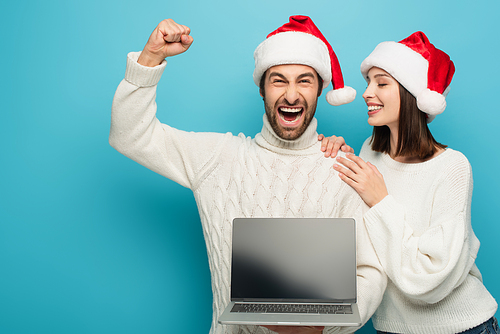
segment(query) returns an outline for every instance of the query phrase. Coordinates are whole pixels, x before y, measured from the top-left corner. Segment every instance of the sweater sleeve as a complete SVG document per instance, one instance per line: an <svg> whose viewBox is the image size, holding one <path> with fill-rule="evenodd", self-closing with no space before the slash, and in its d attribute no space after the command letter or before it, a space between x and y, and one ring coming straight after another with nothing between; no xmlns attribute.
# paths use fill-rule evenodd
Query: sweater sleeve
<svg viewBox="0 0 500 334"><path fill-rule="evenodd" d="M355 214L351 213L342 212L341 216L345 217L350 216L354 217L356 224L357 266L357 302L362 323L362 327L367 322L374 313L381 302L387 285L387 277L377 256L369 236L363 220L363 213L369 209L354 191L356 199L354 202L360 202ZM327 327L323 332L328 334L337 333L353 333L361 327Z"/></svg>
<svg viewBox="0 0 500 334"><path fill-rule="evenodd" d="M377 256L376 252L368 234L363 218L362 214L356 219L357 223L357 279L358 303L363 326L375 312L382 300L387 284L387 276ZM363 208L366 206L363 201Z"/></svg>
<svg viewBox="0 0 500 334"><path fill-rule="evenodd" d="M126 156L152 170L188 188L192 188L196 186L197 179L209 170L214 163L214 157L222 151L223 144L233 137L230 133L226 134L185 132L161 123L156 117L157 106L155 101L157 84L166 66L166 60L159 66L151 68L136 63L140 53L129 53L127 60L127 67L124 80L120 83L115 94L112 107L111 126L109 141L111 146Z"/></svg>
<svg viewBox="0 0 500 334"><path fill-rule="evenodd" d="M472 170L466 158L461 159L457 159L447 165L436 179L433 193L420 194L432 199L430 218L429 222L423 222L427 229L418 233L408 224L405 209L393 196L389 195L367 212L364 217L368 232L381 262L388 276L401 292L411 298L434 304L443 299L455 288L463 282L474 263L480 245L472 230L470 220L470 209L472 193Z"/></svg>

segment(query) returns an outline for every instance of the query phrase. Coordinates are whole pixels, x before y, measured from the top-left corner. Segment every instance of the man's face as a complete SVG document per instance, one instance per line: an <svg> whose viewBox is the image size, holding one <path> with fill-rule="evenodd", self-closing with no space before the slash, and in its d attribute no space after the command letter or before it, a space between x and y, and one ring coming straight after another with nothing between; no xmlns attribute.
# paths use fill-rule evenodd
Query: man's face
<svg viewBox="0 0 500 334"><path fill-rule="evenodd" d="M300 137L305 131L309 125L315 113L319 94L319 85L322 85L316 72L313 68L305 65L282 65L274 66L268 69L265 74L264 85L264 91L261 90L261 95L264 99L266 114L272 128L279 137L286 140L294 140Z"/></svg>

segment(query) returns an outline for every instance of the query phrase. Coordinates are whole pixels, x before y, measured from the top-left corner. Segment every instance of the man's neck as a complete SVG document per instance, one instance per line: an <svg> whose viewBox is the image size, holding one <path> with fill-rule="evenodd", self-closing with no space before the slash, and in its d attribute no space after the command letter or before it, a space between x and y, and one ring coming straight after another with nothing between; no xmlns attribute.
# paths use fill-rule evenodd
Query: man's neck
<svg viewBox="0 0 500 334"><path fill-rule="evenodd" d="M314 117L306 130L300 137L295 140L286 140L277 136L273 130L268 120L266 115L264 115L263 120L264 124L261 133L261 135L265 140L268 144L279 149L299 150L303 150L309 148L317 143L319 141L317 139L318 135L316 131L317 127L317 121Z"/></svg>

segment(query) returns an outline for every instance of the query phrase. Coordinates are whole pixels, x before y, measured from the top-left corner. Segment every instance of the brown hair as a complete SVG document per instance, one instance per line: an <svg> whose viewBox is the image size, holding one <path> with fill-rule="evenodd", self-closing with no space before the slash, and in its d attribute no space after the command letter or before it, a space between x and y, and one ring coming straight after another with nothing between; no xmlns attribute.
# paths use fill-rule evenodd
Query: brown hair
<svg viewBox="0 0 500 334"><path fill-rule="evenodd" d="M417 157L423 160L432 156L440 149L446 148L447 146L437 142L432 135L427 124L427 114L418 109L416 98L410 93L399 83L400 101L400 109L398 135L398 140L395 156ZM374 126L371 142L372 149L377 152L390 154L391 150L390 139L390 129L386 126Z"/></svg>

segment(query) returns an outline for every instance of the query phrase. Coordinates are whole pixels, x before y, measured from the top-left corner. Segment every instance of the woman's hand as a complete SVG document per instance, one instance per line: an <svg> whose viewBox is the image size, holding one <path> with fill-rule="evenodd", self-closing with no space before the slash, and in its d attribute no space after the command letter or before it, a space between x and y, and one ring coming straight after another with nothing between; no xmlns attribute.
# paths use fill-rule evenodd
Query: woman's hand
<svg viewBox="0 0 500 334"><path fill-rule="evenodd" d="M329 137L325 137L324 135L320 134L318 137L318 141L322 141L321 146L321 151L325 153L325 157L330 157L334 158L337 154L339 149L344 152L354 153L354 151L351 147L346 144L344 138L342 137L333 136Z"/></svg>
<svg viewBox="0 0 500 334"><path fill-rule="evenodd" d="M370 208L378 203L388 195L387 189L382 175L374 165L369 162L366 162L353 154L347 153L346 158L338 157L335 159L342 165L336 164L332 165L334 169L339 172L339 177L357 192Z"/></svg>

